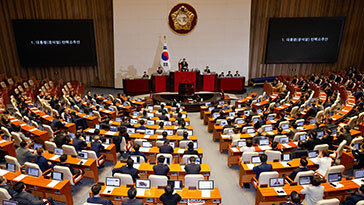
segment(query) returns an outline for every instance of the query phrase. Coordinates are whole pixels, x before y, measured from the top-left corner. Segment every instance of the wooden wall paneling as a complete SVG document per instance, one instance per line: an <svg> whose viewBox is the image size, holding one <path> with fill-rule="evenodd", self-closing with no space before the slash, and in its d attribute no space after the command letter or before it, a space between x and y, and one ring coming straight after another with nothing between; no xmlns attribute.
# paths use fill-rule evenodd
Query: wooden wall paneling
<svg viewBox="0 0 364 205"><path fill-rule="evenodd" d="M326 73L330 71L336 71L353 65L364 68L364 60L363 56L364 52L364 23L362 22L364 18L364 1L350 0L252 0L251 15L250 55L250 67L249 78L258 77L284 75L306 75L313 72L318 73ZM268 27L270 17L315 17L317 16L346 16L345 26L339 56L337 62L333 64L264 64ZM295 67L296 71L290 69Z"/></svg>
<svg viewBox="0 0 364 205"><path fill-rule="evenodd" d="M5 73L9 76L14 76L19 75L24 78L28 78L33 75L38 79L42 79L47 78L55 80L63 79L64 81L75 80L79 80L89 86L93 86L114 87L114 71L113 36L113 17L112 0L10 0L0 0L0 21L2 22L0 25L0 73ZM28 68L20 67L18 59L15 41L12 30L11 19L92 19L94 23L94 28L96 47L98 66L80 66Z"/></svg>

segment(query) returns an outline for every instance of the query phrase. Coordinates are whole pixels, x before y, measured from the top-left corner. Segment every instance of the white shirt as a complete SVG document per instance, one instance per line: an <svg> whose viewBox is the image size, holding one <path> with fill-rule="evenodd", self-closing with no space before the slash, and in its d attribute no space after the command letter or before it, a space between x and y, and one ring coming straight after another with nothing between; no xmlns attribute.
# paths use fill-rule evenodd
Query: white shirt
<svg viewBox="0 0 364 205"><path fill-rule="evenodd" d="M320 186L322 185L318 186L311 186L305 187L302 191L301 189L301 194L305 194L305 198L302 203L302 204L309 205L316 205L316 202L323 199L324 191L324 186Z"/></svg>
<svg viewBox="0 0 364 205"><path fill-rule="evenodd" d="M315 171L317 172L323 176L325 176L328 169L329 168L330 168L332 163L332 159L329 157L324 157L320 158L316 157L318 158L314 158L310 160L315 164L318 164L319 166L319 168Z"/></svg>

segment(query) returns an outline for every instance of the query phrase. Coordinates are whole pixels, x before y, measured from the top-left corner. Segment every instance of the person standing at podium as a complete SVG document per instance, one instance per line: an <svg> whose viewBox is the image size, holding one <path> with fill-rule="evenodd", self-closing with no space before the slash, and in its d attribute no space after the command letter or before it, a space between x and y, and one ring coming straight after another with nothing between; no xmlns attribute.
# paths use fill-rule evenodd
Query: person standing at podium
<svg viewBox="0 0 364 205"><path fill-rule="evenodd" d="M160 66L159 65L157 72L159 75L163 74L164 71L162 67Z"/></svg>
<svg viewBox="0 0 364 205"><path fill-rule="evenodd" d="M179 71L184 72L188 72L188 63L187 63L185 58L183 58L182 61L179 62Z"/></svg>
<svg viewBox="0 0 364 205"><path fill-rule="evenodd" d="M205 66L207 67L204 69L204 74L210 74L211 72L209 68L209 66Z"/></svg>

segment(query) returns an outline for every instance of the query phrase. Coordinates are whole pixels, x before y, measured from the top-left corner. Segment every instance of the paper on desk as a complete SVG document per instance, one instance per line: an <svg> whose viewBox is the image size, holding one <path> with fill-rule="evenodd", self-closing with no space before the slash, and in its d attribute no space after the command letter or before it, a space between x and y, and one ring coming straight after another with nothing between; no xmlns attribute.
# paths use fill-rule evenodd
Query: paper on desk
<svg viewBox="0 0 364 205"><path fill-rule="evenodd" d="M287 162L282 161L280 162L283 167L290 167L287 163Z"/></svg>
<svg viewBox="0 0 364 205"><path fill-rule="evenodd" d="M252 137L256 136L255 135L255 133L251 134L248 134Z"/></svg>
<svg viewBox="0 0 364 205"><path fill-rule="evenodd" d="M114 187L108 186L106 186L103 192L103 194L111 194L113 191Z"/></svg>
<svg viewBox="0 0 364 205"><path fill-rule="evenodd" d="M150 148L141 147L140 150L142 152L149 152Z"/></svg>
<svg viewBox="0 0 364 205"><path fill-rule="evenodd" d="M103 144L101 145L105 148L103 149L106 149L110 146L107 144Z"/></svg>
<svg viewBox="0 0 364 205"><path fill-rule="evenodd" d="M95 131L95 129L93 128L89 128L87 132L92 133L96 132Z"/></svg>
<svg viewBox="0 0 364 205"><path fill-rule="evenodd" d="M141 164L133 164L133 166L135 169L139 169L140 165Z"/></svg>
<svg viewBox="0 0 364 205"><path fill-rule="evenodd" d="M34 129L30 129L29 132L32 132L38 129L36 128L32 128Z"/></svg>
<svg viewBox="0 0 364 205"><path fill-rule="evenodd" d="M20 181L28 175L26 175L22 174L13 179L15 181Z"/></svg>
<svg viewBox="0 0 364 205"><path fill-rule="evenodd" d="M284 191L282 187L278 187L274 188L274 189L279 196L286 196L287 195L285 191Z"/></svg>
<svg viewBox="0 0 364 205"><path fill-rule="evenodd" d="M185 165L180 165L181 169L184 170L185 170Z"/></svg>
<svg viewBox="0 0 364 205"><path fill-rule="evenodd" d="M137 188L137 196L144 196L145 194L145 189L141 189Z"/></svg>
<svg viewBox="0 0 364 205"><path fill-rule="evenodd" d="M181 149L181 147L178 151L179 154L183 154L185 150L186 149Z"/></svg>
<svg viewBox="0 0 364 205"><path fill-rule="evenodd" d="M12 123L18 121L17 119L15 119L13 120L9 121Z"/></svg>
<svg viewBox="0 0 364 205"><path fill-rule="evenodd" d="M296 144L294 145L298 145L298 141L296 141L292 143Z"/></svg>
<svg viewBox="0 0 364 205"><path fill-rule="evenodd" d="M248 168L248 169L252 169L257 165L253 164L246 164Z"/></svg>
<svg viewBox="0 0 364 205"><path fill-rule="evenodd" d="M20 125L22 127L28 124L24 123Z"/></svg>
<svg viewBox="0 0 364 205"><path fill-rule="evenodd" d="M259 146L260 149L263 150L267 150L271 149L271 147L267 145L263 146Z"/></svg>
<svg viewBox="0 0 364 205"><path fill-rule="evenodd" d="M158 135L157 138L158 139L163 139L163 136L162 135Z"/></svg>
<svg viewBox="0 0 364 205"><path fill-rule="evenodd" d="M56 186L60 181L54 180L52 180L48 185L47 183L47 187L51 187L52 188Z"/></svg>
<svg viewBox="0 0 364 205"><path fill-rule="evenodd" d="M54 156L49 159L53 161L54 161L58 159L60 156L58 155L54 155Z"/></svg>
<svg viewBox="0 0 364 205"><path fill-rule="evenodd" d="M104 134L106 135L112 135L112 136L116 134L116 132L110 131L109 131Z"/></svg>
<svg viewBox="0 0 364 205"><path fill-rule="evenodd" d="M0 176L2 176L8 173L9 171L1 169L0 170Z"/></svg>
<svg viewBox="0 0 364 205"><path fill-rule="evenodd" d="M353 179L352 181L360 186L363 185L364 185L364 179Z"/></svg>
<svg viewBox="0 0 364 205"><path fill-rule="evenodd" d="M293 147L288 144L282 144L283 147L288 148L286 149Z"/></svg>
<svg viewBox="0 0 364 205"><path fill-rule="evenodd" d="M208 198L211 196L211 191L209 190L202 190L201 193L201 197Z"/></svg>
<svg viewBox="0 0 364 205"><path fill-rule="evenodd" d="M41 116L44 118L49 117L49 115L43 115L45 116Z"/></svg>
<svg viewBox="0 0 364 205"><path fill-rule="evenodd" d="M2 140L1 139L0 144L8 141L5 140Z"/></svg>
<svg viewBox="0 0 364 205"><path fill-rule="evenodd" d="M344 109L341 111L345 112L349 112L349 110Z"/></svg>
<svg viewBox="0 0 364 205"><path fill-rule="evenodd" d="M150 135L144 135L145 140L146 139L149 139L150 137Z"/></svg>
<svg viewBox="0 0 364 205"><path fill-rule="evenodd" d="M338 182L333 182L331 183L335 185L336 186L332 186L337 189L343 187L344 187L344 185Z"/></svg>
<svg viewBox="0 0 364 205"><path fill-rule="evenodd" d="M234 147L231 148L232 152L240 152L240 150L238 148Z"/></svg>

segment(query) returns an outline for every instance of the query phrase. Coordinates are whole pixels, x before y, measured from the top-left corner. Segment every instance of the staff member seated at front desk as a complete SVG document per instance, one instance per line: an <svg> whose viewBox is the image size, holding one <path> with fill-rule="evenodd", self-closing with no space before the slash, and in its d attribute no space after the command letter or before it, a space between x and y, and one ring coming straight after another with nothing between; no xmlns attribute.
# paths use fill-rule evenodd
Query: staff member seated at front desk
<svg viewBox="0 0 364 205"><path fill-rule="evenodd" d="M99 184L94 184L91 189L91 191L93 195L94 196L87 199L87 203L99 204L106 205L113 205L113 204L109 199L105 199L100 197L101 185Z"/></svg>

